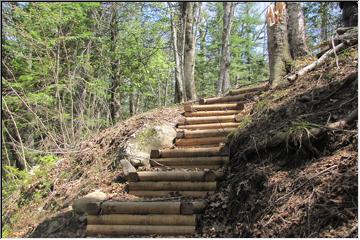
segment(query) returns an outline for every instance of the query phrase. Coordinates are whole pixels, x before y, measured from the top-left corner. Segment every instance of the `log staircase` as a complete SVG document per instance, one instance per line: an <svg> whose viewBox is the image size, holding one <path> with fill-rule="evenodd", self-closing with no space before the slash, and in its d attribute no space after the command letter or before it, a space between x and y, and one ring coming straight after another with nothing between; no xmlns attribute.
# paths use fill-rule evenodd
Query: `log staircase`
<svg viewBox="0 0 360 240"><path fill-rule="evenodd" d="M200 99L198 104L185 104L184 109L184 116L177 125L177 135L175 139L173 148L152 150L150 156L150 163L155 171L136 171L132 166L132 170L126 170L129 194L142 198L142 200L130 201L109 201L89 204L88 209L86 235L91 236L151 236L155 235L164 236L192 236L196 233L197 217L206 209L205 197L217 190L217 183L223 176L222 166L229 161L229 149L226 143L226 136L237 128L241 119L241 114L245 103L251 100L262 91L268 88L268 84L262 84L258 86L238 89L229 92L228 96Z"/></svg>

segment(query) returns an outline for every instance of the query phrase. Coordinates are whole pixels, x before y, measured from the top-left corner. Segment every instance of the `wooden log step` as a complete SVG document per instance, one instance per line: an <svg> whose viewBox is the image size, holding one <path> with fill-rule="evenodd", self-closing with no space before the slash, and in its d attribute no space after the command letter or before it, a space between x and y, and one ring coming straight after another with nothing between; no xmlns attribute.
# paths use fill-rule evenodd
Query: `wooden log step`
<svg viewBox="0 0 360 240"><path fill-rule="evenodd" d="M179 196L195 198L203 198L207 196L208 194L212 194L215 192L213 191L156 191L150 190L152 191L131 191L128 193L139 197L150 197L148 198L155 197L166 197Z"/></svg>
<svg viewBox="0 0 360 240"><path fill-rule="evenodd" d="M259 85L246 87L232 90L229 91L229 95L237 95L250 92L259 91L263 91L268 89L270 85L269 84L268 82L264 83Z"/></svg>
<svg viewBox="0 0 360 240"><path fill-rule="evenodd" d="M218 97L208 98L204 98L199 100L200 104L208 104L221 103L230 102L247 100L247 99L251 98L259 92L251 92L249 93L245 93L237 95L231 96Z"/></svg>
<svg viewBox="0 0 360 240"><path fill-rule="evenodd" d="M226 137L207 137L205 138L197 138L179 139L175 139L175 145L178 146L195 146L202 145L217 144L226 142Z"/></svg>
<svg viewBox="0 0 360 240"><path fill-rule="evenodd" d="M198 138L213 137L218 136L216 137L222 136L226 136L236 129L237 128L229 128L221 129L223 128L219 129L215 129L195 130L189 130L185 129L183 130L178 130L177 133L176 138L180 139L183 138Z"/></svg>
<svg viewBox="0 0 360 240"><path fill-rule="evenodd" d="M107 201L102 203L101 208L101 213L104 214L181 214L181 202L129 202L111 201Z"/></svg>
<svg viewBox="0 0 360 240"><path fill-rule="evenodd" d="M179 165L175 166L167 166L174 169L205 169L214 170L219 169L223 166L221 165Z"/></svg>
<svg viewBox="0 0 360 240"><path fill-rule="evenodd" d="M129 190L132 191L148 191L152 190L165 191L214 191L216 188L216 182L206 182L176 181L165 181L161 182L129 182Z"/></svg>
<svg viewBox="0 0 360 240"><path fill-rule="evenodd" d="M206 202L204 201L193 201L195 202L191 202L193 206L193 210L195 214L203 213L205 209L207 206Z"/></svg>
<svg viewBox="0 0 360 240"><path fill-rule="evenodd" d="M177 149L188 149L199 148L203 148L218 147L221 143L222 145L221 141L220 143L211 144L201 145L184 146L176 146Z"/></svg>
<svg viewBox="0 0 360 240"><path fill-rule="evenodd" d="M87 216L87 224L94 225L173 225L196 226L196 215L162 215L157 214L141 215L119 214L111 214L109 215L101 215L97 216L91 215ZM198 211L198 207L196 210Z"/></svg>
<svg viewBox="0 0 360 240"><path fill-rule="evenodd" d="M178 123L178 126L195 124L199 124L218 123L231 122L235 122L240 120L240 116L238 115L230 115L228 116L219 116L201 117L185 117L180 119Z"/></svg>
<svg viewBox="0 0 360 240"><path fill-rule="evenodd" d="M200 111L188 112L184 112L184 116L187 117L200 117L213 116L217 116L234 115L238 114L242 111L240 110L225 110L223 111Z"/></svg>
<svg viewBox="0 0 360 240"><path fill-rule="evenodd" d="M181 166L202 165L220 165L228 161L230 157L226 156L215 156L213 157L199 157L169 158L151 159L150 162L151 166L159 166L159 164L169 166Z"/></svg>
<svg viewBox="0 0 360 240"><path fill-rule="evenodd" d="M219 123L203 124L185 125L181 125L176 128L180 129L196 130L207 129L218 129L235 128L239 126L239 123L237 122L227 122L223 123Z"/></svg>
<svg viewBox="0 0 360 240"><path fill-rule="evenodd" d="M219 104L205 105L185 105L184 108L185 112L206 111L216 111L235 110L242 110L244 107L244 103L242 102L236 102L234 103Z"/></svg>
<svg viewBox="0 0 360 240"><path fill-rule="evenodd" d="M180 171L176 170L178 171L157 171L159 172L151 171L147 171L137 172L139 181L214 181L217 179L221 178L223 176L223 172L207 171Z"/></svg>
<svg viewBox="0 0 360 240"><path fill-rule="evenodd" d="M202 157L221 156L225 156L229 155L229 150L228 146L218 146L220 147L202 148L180 149L163 149L151 150L150 157L151 158L164 158L183 157Z"/></svg>
<svg viewBox="0 0 360 240"><path fill-rule="evenodd" d="M115 236L117 237L122 236L127 237L133 235L164 235L171 236L182 235L193 234L195 231L195 226L173 226L169 227L168 225L151 225L145 226L147 225L87 225L86 230L86 235L91 236L101 235L110 236Z"/></svg>

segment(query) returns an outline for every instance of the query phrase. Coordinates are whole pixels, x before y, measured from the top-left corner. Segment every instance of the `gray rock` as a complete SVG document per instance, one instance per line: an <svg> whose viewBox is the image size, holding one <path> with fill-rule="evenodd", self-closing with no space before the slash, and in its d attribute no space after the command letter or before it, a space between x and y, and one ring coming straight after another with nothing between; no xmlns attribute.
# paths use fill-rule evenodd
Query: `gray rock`
<svg viewBox="0 0 360 240"><path fill-rule="evenodd" d="M108 197L107 194L100 191L94 191L74 201L73 205L72 203L72 208L73 208L75 212L81 214L86 212L86 205L89 203L93 203L105 201Z"/></svg>

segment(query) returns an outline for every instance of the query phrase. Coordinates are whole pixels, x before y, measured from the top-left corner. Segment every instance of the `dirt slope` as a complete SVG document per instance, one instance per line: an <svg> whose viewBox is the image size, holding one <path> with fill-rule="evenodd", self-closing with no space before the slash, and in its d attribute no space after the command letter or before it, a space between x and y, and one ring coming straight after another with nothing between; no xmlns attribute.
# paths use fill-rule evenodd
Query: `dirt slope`
<svg viewBox="0 0 360 240"><path fill-rule="evenodd" d="M287 89L271 90L262 94L259 100L253 104L251 114L245 118L246 126L230 137L231 161L227 169L227 177L221 184L219 191L208 199L210 206L203 217L203 237L357 237L358 211L358 188L357 145L358 139L356 123L339 130L331 130L321 127L344 118L358 107L357 78L346 81L341 81L349 74L357 71L357 51L353 50L344 52L339 56L339 70L333 62L299 80ZM321 134L314 136L310 130L314 128L321 129ZM283 136L280 142L278 136Z"/></svg>
<svg viewBox="0 0 360 240"><path fill-rule="evenodd" d="M14 193L10 198L3 202L3 218L11 227L11 231L9 237L84 237L85 223L84 218L77 215L71 209L71 205L73 200L97 189L109 194L112 199L130 199L135 197L127 194L124 188L125 184L122 177L122 170L117 157L126 144L131 135L145 124L164 123L175 125L180 115L182 107L178 107L164 108L152 111L132 117L124 122L120 122L114 126L104 130L88 140L81 143L78 151L64 156L52 170L48 174L49 184L51 184L51 192L47 195L40 198L35 196L36 190L40 190L44 184L43 179L34 179L31 185Z"/></svg>

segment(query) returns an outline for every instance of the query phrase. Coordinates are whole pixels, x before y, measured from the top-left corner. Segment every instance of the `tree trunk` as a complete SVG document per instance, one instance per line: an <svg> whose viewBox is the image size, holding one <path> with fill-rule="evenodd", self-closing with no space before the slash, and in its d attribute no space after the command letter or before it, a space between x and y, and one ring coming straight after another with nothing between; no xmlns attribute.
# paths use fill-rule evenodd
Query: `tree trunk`
<svg viewBox="0 0 360 240"><path fill-rule="evenodd" d="M321 34L320 32L321 41L326 41L328 38L327 27L328 29L328 18L329 4L326 2L321 2L320 5L319 13L321 17Z"/></svg>
<svg viewBox="0 0 360 240"><path fill-rule="evenodd" d="M287 84L287 80L283 77L288 73L288 66L291 60L290 51L288 41L287 20L285 3L281 2L278 2L273 5L269 6L267 14L267 23L268 45L269 60L270 76L270 82L273 88L282 85Z"/></svg>
<svg viewBox="0 0 360 240"><path fill-rule="evenodd" d="M174 72L175 70L174 76L175 74L175 87L174 102L176 103L180 103L184 101L183 88L182 70L181 63L181 56L179 52L178 45L178 32L182 32L177 30L174 21L172 12L170 12L170 19L172 34L172 39L173 51L175 62L175 67ZM169 5L169 9L170 7L170 3L168 3Z"/></svg>
<svg viewBox="0 0 360 240"><path fill-rule="evenodd" d="M285 5L287 5L288 19L288 35L289 45L291 53L292 58L296 59L296 58L308 55L309 51L306 43L305 30L305 22L304 17L303 10L300 3L296 2L289 2Z"/></svg>
<svg viewBox="0 0 360 240"><path fill-rule="evenodd" d="M235 3L231 2L224 2L223 5L224 10L223 21L222 45L221 49L220 68L220 74L217 85L217 95L221 95L227 91L230 87L230 40L232 20L234 13Z"/></svg>
<svg viewBox="0 0 360 240"><path fill-rule="evenodd" d="M196 93L194 78L195 51L195 45L193 29L194 9L193 10L194 3L190 2L183 2L183 16L185 20L185 36L184 59L184 80L186 96L186 100L194 100L197 98Z"/></svg>
<svg viewBox="0 0 360 240"><path fill-rule="evenodd" d="M111 66L111 73L112 71L110 90L109 88L110 96L109 102L110 114L110 119L113 124L115 123L115 120L117 116L117 106L115 96L116 89L118 88L119 82L119 70L118 68L119 64L119 60L115 58L117 57L112 57ZM110 29L111 47L111 54L114 54L116 49L116 45L118 29L117 9L115 5L113 6L112 7L112 13L110 25L111 31Z"/></svg>

